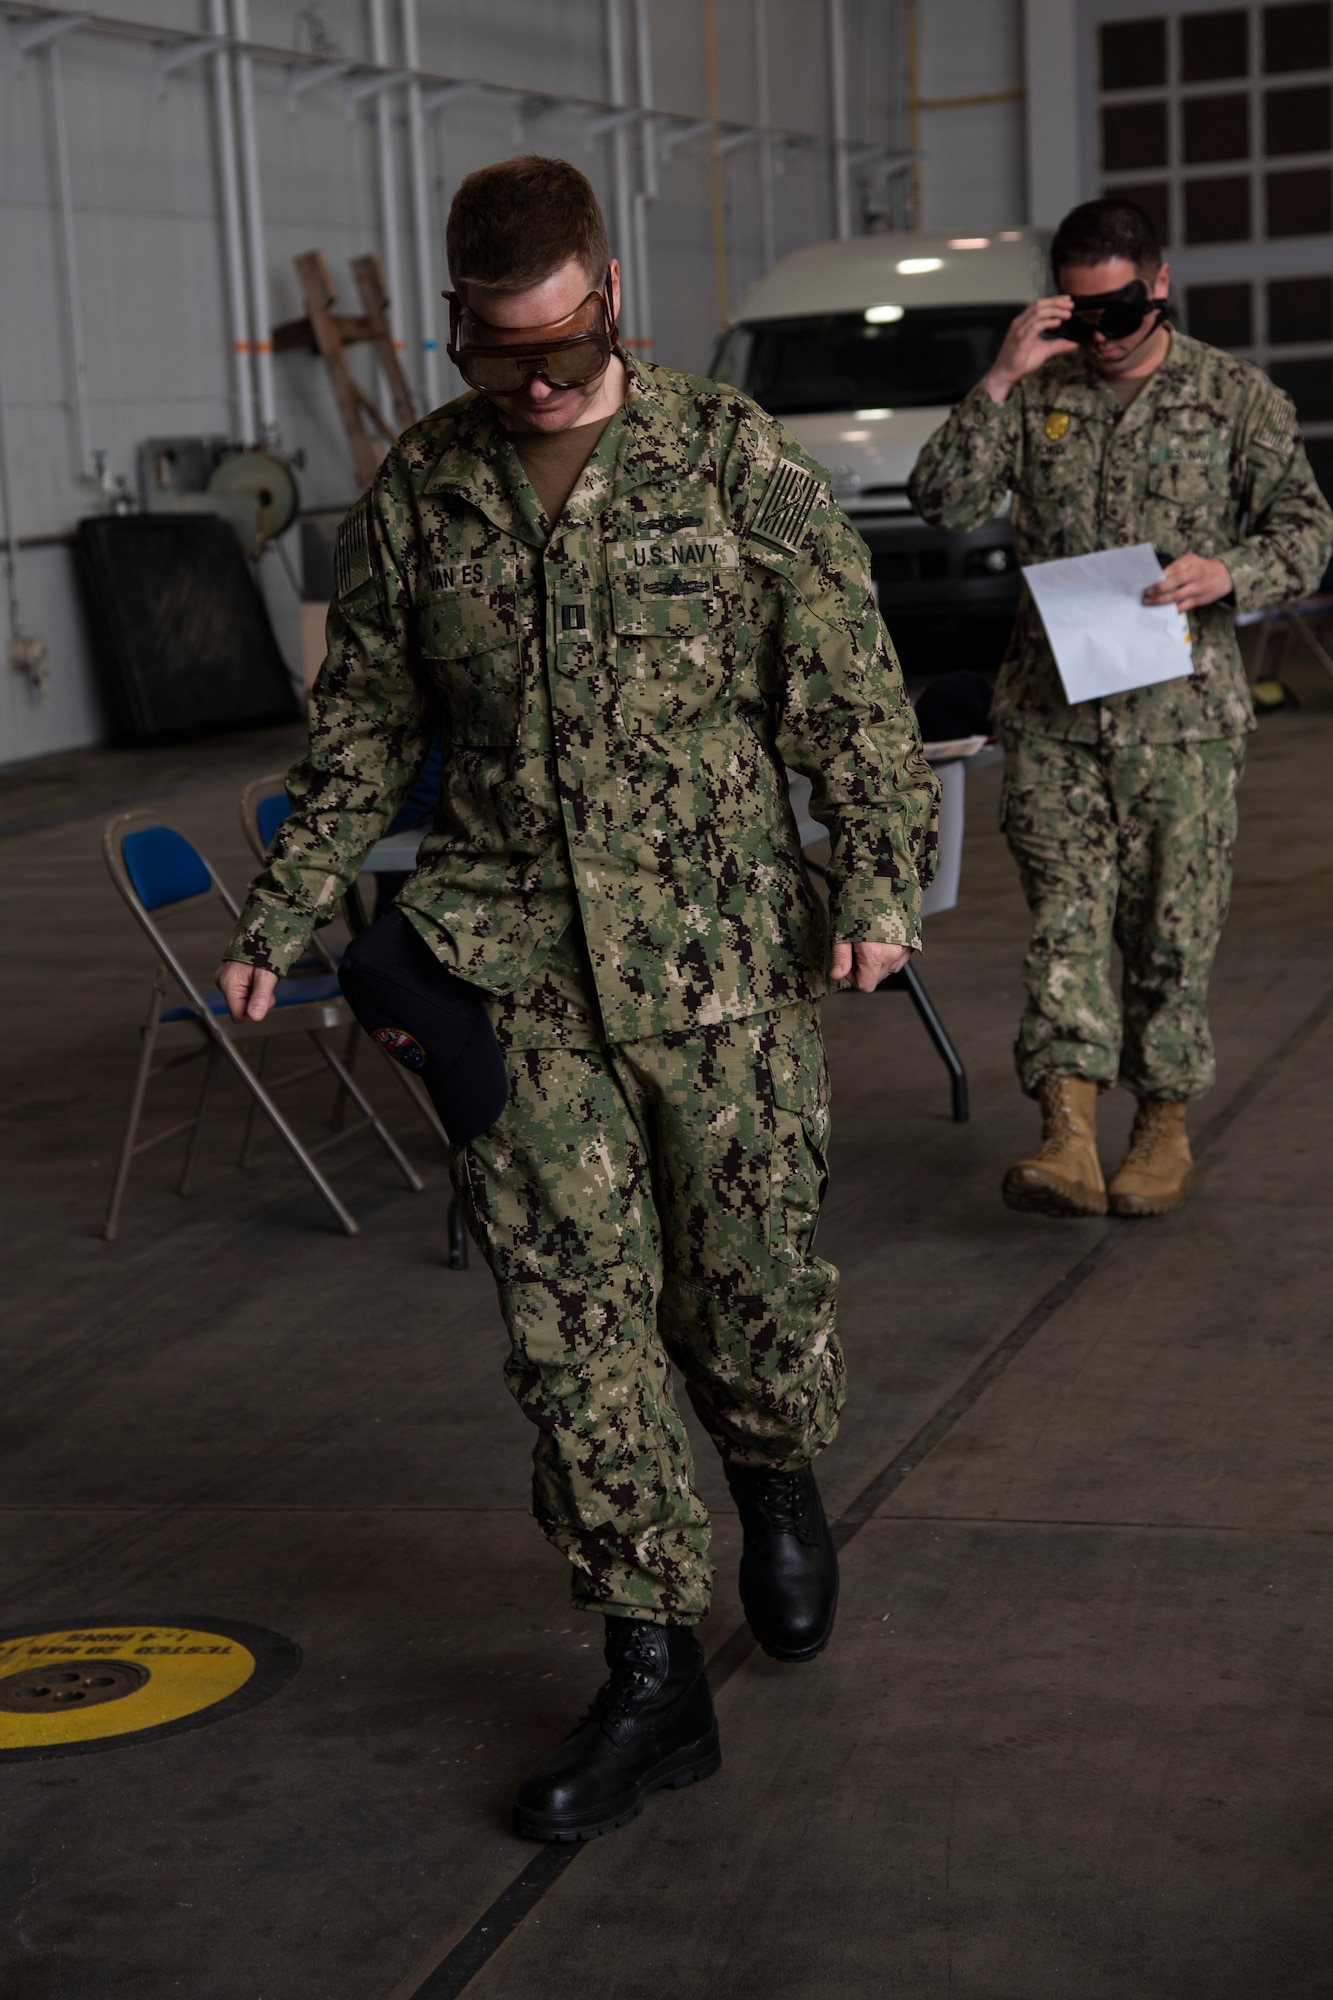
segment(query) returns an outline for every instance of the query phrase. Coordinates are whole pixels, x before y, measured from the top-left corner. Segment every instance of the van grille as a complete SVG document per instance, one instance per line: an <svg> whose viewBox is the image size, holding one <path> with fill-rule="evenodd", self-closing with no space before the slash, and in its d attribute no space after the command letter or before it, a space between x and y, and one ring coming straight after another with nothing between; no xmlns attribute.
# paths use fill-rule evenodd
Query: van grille
<svg viewBox="0 0 1333 2000"><path fill-rule="evenodd" d="M872 577L877 584L922 582L942 579L949 574L949 560L947 551L936 549L896 552L875 552L872 557Z"/></svg>

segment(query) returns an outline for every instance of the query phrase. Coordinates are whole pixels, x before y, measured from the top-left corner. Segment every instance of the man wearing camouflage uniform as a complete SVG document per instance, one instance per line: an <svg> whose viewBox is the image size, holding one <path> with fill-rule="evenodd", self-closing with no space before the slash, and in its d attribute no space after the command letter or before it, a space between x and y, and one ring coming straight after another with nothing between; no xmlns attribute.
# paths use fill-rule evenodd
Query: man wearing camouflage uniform
<svg viewBox="0 0 1333 2000"><path fill-rule="evenodd" d="M1331 519L1297 436L1292 402L1258 369L1162 325L1170 277L1147 216L1132 203L1108 198L1074 209L1055 234L1051 264L1063 295L1037 301L1015 320L993 367L921 451L909 491L923 517L958 532L988 521L1011 492L1014 548L1024 565L1149 541L1166 567L1144 600L1188 612L1193 665L1190 676L1076 705L1067 701L1033 600L1026 593L996 691L994 713L1006 754L1002 818L1035 923L1024 970L1028 1000L1015 1050L1021 1083L1044 1113L1040 1150L1008 1171L1002 1192L1013 1207L1057 1215L1156 1215L1179 1208L1193 1184L1185 1108L1214 1083L1214 1058L1206 1011L1209 976L1229 900L1237 789L1253 711L1236 641L1234 614L1308 595L1329 561ZM1140 1100L1129 1151L1107 1188L1095 1145L1095 1096L1120 1081ZM1110 983L1113 940L1125 959L1122 996Z"/></svg>
<svg viewBox="0 0 1333 2000"><path fill-rule="evenodd" d="M710 1603L709 1527L671 1387L673 1366L724 1460L746 1533L741 1588L755 1636L777 1659L811 1659L828 1641L837 1597L837 1561L809 1466L834 1433L844 1392L831 1267L813 1252L830 1113L817 1004L832 976L869 991L917 945L921 886L933 870L935 787L872 595L864 546L830 501L824 474L779 426L733 390L637 362L612 345L619 284L591 187L567 163L526 159L483 170L461 186L448 222L455 358L479 388L406 432L340 533L328 657L312 698L309 755L287 781L293 807L243 913L220 979L240 1019L291 965L397 808L440 720L445 761L439 806L398 906L438 962L484 991L509 1068L510 1100L493 1128L454 1154L454 1175L496 1280L512 1344L508 1383L536 1428L534 1514L572 1566L575 1603L605 1615L609 1678L585 1721L524 1782L518 1827L535 1838L580 1839L633 1817L648 1792L708 1775L719 1754L695 1625ZM802 864L783 762L813 778L812 811L831 829L831 932Z"/></svg>

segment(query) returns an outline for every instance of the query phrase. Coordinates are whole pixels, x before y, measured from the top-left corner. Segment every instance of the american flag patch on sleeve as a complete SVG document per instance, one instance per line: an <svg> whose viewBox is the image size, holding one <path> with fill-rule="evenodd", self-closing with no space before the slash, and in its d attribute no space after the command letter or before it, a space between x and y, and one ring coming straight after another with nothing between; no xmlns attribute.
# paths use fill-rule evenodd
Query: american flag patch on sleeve
<svg viewBox="0 0 1333 2000"><path fill-rule="evenodd" d="M340 525L336 539L334 563L335 588L339 600L347 597L371 579L373 572L369 544L368 495L363 495L353 507Z"/></svg>
<svg viewBox="0 0 1333 2000"><path fill-rule="evenodd" d="M810 473L792 461L781 459L771 478L750 529L752 534L792 553L799 553L802 534L820 489L820 482Z"/></svg>
<svg viewBox="0 0 1333 2000"><path fill-rule="evenodd" d="M1284 394L1276 391L1268 396L1261 411L1255 434L1255 444L1277 452L1283 451L1290 442L1294 426L1295 412L1293 402Z"/></svg>

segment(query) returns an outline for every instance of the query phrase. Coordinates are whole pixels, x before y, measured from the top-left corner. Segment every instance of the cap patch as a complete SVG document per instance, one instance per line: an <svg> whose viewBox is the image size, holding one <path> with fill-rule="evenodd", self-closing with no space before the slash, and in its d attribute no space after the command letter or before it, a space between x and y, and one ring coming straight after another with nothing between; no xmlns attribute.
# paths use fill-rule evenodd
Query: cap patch
<svg viewBox="0 0 1333 2000"><path fill-rule="evenodd" d="M419 1071L424 1070L426 1063L426 1054L421 1044L404 1030L385 1027L374 1031L373 1038L390 1057L404 1067Z"/></svg>

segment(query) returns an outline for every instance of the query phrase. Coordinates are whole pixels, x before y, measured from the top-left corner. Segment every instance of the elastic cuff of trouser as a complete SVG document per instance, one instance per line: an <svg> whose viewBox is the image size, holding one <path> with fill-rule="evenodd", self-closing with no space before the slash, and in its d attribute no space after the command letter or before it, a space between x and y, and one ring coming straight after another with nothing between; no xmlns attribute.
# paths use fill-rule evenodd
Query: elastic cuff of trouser
<svg viewBox="0 0 1333 2000"><path fill-rule="evenodd" d="M1083 1070L1076 1067L1052 1065L1035 1074L1020 1072L1019 1079L1022 1090L1029 1098L1036 1099L1042 1083L1053 1078L1071 1078L1093 1084L1101 1094L1115 1088L1116 1080L1089 1075Z"/></svg>
<svg viewBox="0 0 1333 2000"><path fill-rule="evenodd" d="M602 1601L593 1601L574 1592L571 1596L572 1609L598 1617L616 1617L667 1626L691 1627L707 1617L711 1606L711 1601L697 1610L688 1611L660 1606L652 1607Z"/></svg>
<svg viewBox="0 0 1333 2000"><path fill-rule="evenodd" d="M813 1466L816 1458L824 1447L819 1445L814 1452L807 1452L798 1457L779 1457L757 1454L752 1456L742 1451L728 1451L722 1454L724 1463L746 1470L760 1469L783 1473L795 1473Z"/></svg>
<svg viewBox="0 0 1333 2000"><path fill-rule="evenodd" d="M688 1618L647 1611L641 1608L612 1605L597 1607L579 1605L575 1608L586 1610L596 1610L597 1614L605 1618L622 1618L638 1622L652 1623L665 1628L688 1629L701 1622L701 1618Z"/></svg>
<svg viewBox="0 0 1333 2000"><path fill-rule="evenodd" d="M1126 1080L1122 1080L1122 1087L1139 1102L1154 1101L1169 1103L1194 1103L1207 1094L1213 1087L1212 1083L1191 1087L1177 1084L1169 1087Z"/></svg>

